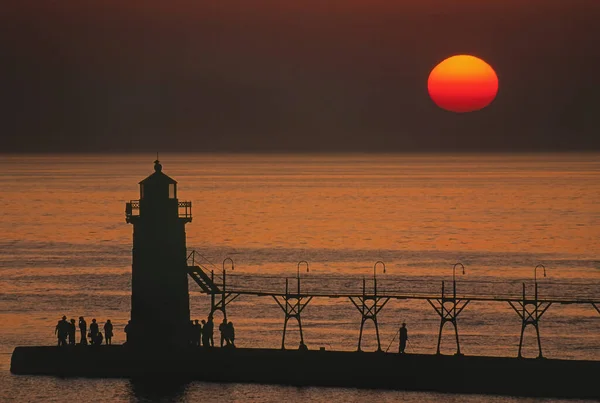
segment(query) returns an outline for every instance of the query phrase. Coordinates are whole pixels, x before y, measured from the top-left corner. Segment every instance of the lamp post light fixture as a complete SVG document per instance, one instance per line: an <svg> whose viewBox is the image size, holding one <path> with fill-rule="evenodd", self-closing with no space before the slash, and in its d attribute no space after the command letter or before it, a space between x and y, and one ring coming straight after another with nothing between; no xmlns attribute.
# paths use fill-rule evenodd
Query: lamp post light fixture
<svg viewBox="0 0 600 403"><path fill-rule="evenodd" d="M382 261L378 261L374 264L373 271L374 289L375 296L377 292L377 288L376 271L377 265L381 264L383 267L383 273L386 273L386 267L384 262Z"/></svg>
<svg viewBox="0 0 600 403"><path fill-rule="evenodd" d="M542 264L538 264L534 269L534 278L535 296L535 300L537 300L538 296L537 274L537 270L538 268L542 268L544 277L546 277L546 270L544 265Z"/></svg>
<svg viewBox="0 0 600 403"><path fill-rule="evenodd" d="M459 266L462 268L462 274L465 275L465 269L463 264L459 262L460 263L455 263L453 266L453 295L455 299L456 297L456 282L455 277L456 267Z"/></svg>
<svg viewBox="0 0 600 403"><path fill-rule="evenodd" d="M298 262L297 267L297 290L299 295L300 293L300 267L303 262L306 266L306 272L309 272L309 264L308 262L303 260L303 261Z"/></svg>

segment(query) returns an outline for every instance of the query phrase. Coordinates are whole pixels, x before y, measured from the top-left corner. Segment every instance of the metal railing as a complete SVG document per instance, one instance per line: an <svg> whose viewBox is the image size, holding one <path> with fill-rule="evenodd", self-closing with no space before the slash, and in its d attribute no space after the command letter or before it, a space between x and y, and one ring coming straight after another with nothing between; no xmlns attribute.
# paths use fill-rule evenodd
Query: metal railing
<svg viewBox="0 0 600 403"><path fill-rule="evenodd" d="M192 201L179 201L177 206L178 208L178 217L186 219L192 219ZM128 220L134 217L139 217L140 205L140 200L132 200L126 203L126 210L125 208L126 219Z"/></svg>
<svg viewBox="0 0 600 403"><path fill-rule="evenodd" d="M456 282L457 298L494 301L520 300L522 296L522 288L525 283L528 298L534 298L534 283L520 280L486 281L461 280ZM419 299L439 297L443 279L439 278L403 278L399 276L390 275L386 278L377 278L377 295L395 298L414 298ZM320 297L337 298L363 294L362 276L352 275L343 276L321 274L317 275L305 275L302 279L302 294ZM297 281L296 277L281 275L247 274L227 273L227 287L229 292L260 295L280 295L285 293L286 278L292 286ZM578 303L600 300L600 282L568 282L546 281L540 285L539 299L570 303ZM365 278L367 295L373 294L373 278ZM451 298L453 282L446 280L446 296ZM221 272L215 270L215 282L222 282ZM211 270L199 264L196 259L195 264L206 270ZM195 256L190 254L190 261Z"/></svg>
<svg viewBox="0 0 600 403"><path fill-rule="evenodd" d="M130 200L132 201L126 203L126 208L125 212L127 221L128 221L133 217L139 217L140 201L138 200Z"/></svg>
<svg viewBox="0 0 600 403"><path fill-rule="evenodd" d="M178 204L178 214L179 218L193 219L192 218L192 202L190 201L179 201Z"/></svg>

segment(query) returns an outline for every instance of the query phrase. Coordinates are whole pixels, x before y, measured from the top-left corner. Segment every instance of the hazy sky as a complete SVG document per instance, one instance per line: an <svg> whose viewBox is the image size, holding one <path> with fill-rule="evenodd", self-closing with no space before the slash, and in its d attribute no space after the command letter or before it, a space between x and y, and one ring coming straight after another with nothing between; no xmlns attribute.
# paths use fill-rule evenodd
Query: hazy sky
<svg viewBox="0 0 600 403"><path fill-rule="evenodd" d="M600 0L221 0L217 1L93 0L33 1L21 0L3 6L0 15L1 136L0 151L242 151L338 151L543 150L600 149ZM427 93L427 78L431 69L447 56L464 53L474 54L488 61L498 73L501 86L494 104L479 112L464 114L447 113L434 105Z"/></svg>

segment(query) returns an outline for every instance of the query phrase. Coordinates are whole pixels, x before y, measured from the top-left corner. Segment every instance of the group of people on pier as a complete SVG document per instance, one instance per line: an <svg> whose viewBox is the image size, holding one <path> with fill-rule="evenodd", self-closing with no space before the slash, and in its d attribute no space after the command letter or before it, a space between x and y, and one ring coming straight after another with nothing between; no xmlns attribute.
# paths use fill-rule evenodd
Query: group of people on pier
<svg viewBox="0 0 600 403"><path fill-rule="evenodd" d="M189 328L189 334L188 341L190 346L203 347L207 348L214 347L214 325L213 316L209 315L206 321L205 320L197 321L199 320L190 321ZM223 322L219 325L220 339L220 347L230 347L235 348L234 339L235 341L235 331L233 323L223 318Z"/></svg>
<svg viewBox="0 0 600 403"><path fill-rule="evenodd" d="M87 323L84 317L80 315L78 324L80 335L80 345L101 345L104 339L107 345L112 344L113 330L113 324L109 318L103 325L104 337L95 318L91 322L88 329ZM200 324L198 320L190 321L188 333L188 343L190 346L210 348L214 347L214 325L213 316L209 315L206 321L202 319ZM57 337L59 347L76 344L76 322L73 318L68 321L65 315L58 322L55 328L55 334ZM228 347L235 348L235 331L233 323L224 318L222 322L219 326L220 338L220 347ZM405 322L403 323L398 332L399 336L399 353L404 355L407 344L408 334ZM308 349L302 342L300 348L302 350ZM129 325L125 327L126 334L128 329Z"/></svg>
<svg viewBox="0 0 600 403"><path fill-rule="evenodd" d="M91 322L88 329L87 323L84 317L80 315L77 327L75 319L71 318L68 322L66 316L63 316L61 320L59 320L55 328L55 334L58 340L58 345L59 347L76 344L76 329L79 328L80 334L80 345L101 345L104 339L107 345L112 344L113 330L113 325L110 319L107 320L103 327L104 335L103 335L95 318Z"/></svg>

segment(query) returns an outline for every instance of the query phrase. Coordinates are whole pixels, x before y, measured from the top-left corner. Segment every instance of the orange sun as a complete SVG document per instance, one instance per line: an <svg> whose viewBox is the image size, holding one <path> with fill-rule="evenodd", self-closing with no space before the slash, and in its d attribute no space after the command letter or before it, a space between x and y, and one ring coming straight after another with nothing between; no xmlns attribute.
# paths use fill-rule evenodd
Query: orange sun
<svg viewBox="0 0 600 403"><path fill-rule="evenodd" d="M489 105L496 97L498 90L498 78L493 68L484 61L476 57L468 55L458 55L447 58L436 66L431 72L428 79L428 89L430 97L439 107L449 111L462 113L479 110Z"/></svg>

